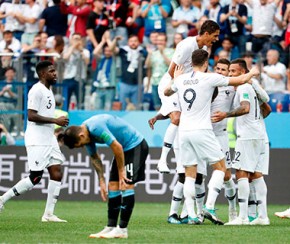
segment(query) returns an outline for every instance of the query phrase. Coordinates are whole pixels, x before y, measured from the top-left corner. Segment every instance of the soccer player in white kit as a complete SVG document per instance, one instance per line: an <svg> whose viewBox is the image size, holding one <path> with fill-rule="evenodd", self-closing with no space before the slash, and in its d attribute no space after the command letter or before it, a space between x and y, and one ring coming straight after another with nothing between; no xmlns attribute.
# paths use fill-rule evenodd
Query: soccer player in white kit
<svg viewBox="0 0 290 244"><path fill-rule="evenodd" d="M217 123L213 123L213 131L220 144L222 150L225 155L226 171L224 181L225 195L228 201L229 205L229 221L231 221L237 217L236 204L236 186L232 178L231 173L231 160L229 148L229 142L227 130L226 131L227 125L227 121L226 119ZM232 86L228 86L226 87L219 87L217 96L211 105L211 114L217 111L230 111L232 107L235 94L235 88ZM215 72L224 76L229 76L229 71L230 61L226 59L221 59L216 62L215 68Z"/></svg>
<svg viewBox="0 0 290 244"><path fill-rule="evenodd" d="M158 93L161 100L162 104L161 108L159 112L160 114L148 121L150 124L154 124L159 117L165 116L170 118L171 122L168 127L164 136L164 144L162 148L162 152L157 168L159 172L164 173L169 173L169 169L167 165L167 156L172 146L177 130L179 124L180 112L180 106L179 106L177 94L173 95L169 97L164 96L164 90L170 82L173 77L175 67L178 65L184 65L184 72L189 72L192 70L191 59L191 55L193 51L202 48L206 49L210 48L215 41L218 41L218 37L220 32L220 27L215 21L207 20L202 24L199 35L194 37L188 37L180 42L177 46L167 73L163 76L159 84L158 89Z"/></svg>
<svg viewBox="0 0 290 244"><path fill-rule="evenodd" d="M259 222L263 221L265 225L269 224L269 220L267 216L266 202L267 188L264 180L260 171L263 163L263 156L265 152L265 146L264 133L260 117L260 108L258 99L255 91L250 84L245 84L237 88L234 104L236 108L229 112L216 112L212 118L212 120L217 121L229 117L237 117L237 140L235 150L235 155L232 167L236 169L236 176L238 183L239 216L235 219L225 224L228 225L246 225L250 224L248 217L248 204L250 189L249 180L255 181L255 189L260 188L256 193L257 200L261 200L262 204L258 205L259 213ZM231 62L230 69L230 76L233 77L247 73L247 67L246 62L242 59L236 59Z"/></svg>
<svg viewBox="0 0 290 244"><path fill-rule="evenodd" d="M195 189L195 185L197 168L197 164L203 162L207 162L212 166L214 170L208 186L208 195L204 210L205 217L218 224L223 224L217 217L215 213L215 202L222 186L226 170L224 157L219 144L213 132L211 123L210 110L211 102L213 93L216 87L221 86L235 85L235 86L243 84L259 73L258 69L253 69L247 74L237 77L225 77L218 74L208 73L204 73L208 66L208 52L199 48L192 53L192 60L193 72L182 74L183 70L181 66L176 67L174 75L174 84L170 85L165 89L164 93L167 97L178 91L178 95L182 113L180 118L179 131L180 160L183 164L185 168L185 175L184 192L185 202L189 217L188 224L200 224L200 220L198 219L194 209Z"/></svg>
<svg viewBox="0 0 290 244"><path fill-rule="evenodd" d="M14 196L18 196L32 189L35 185L39 183L42 177L44 168L47 168L50 176L50 179L48 185L48 193L45 211L42 217L42 222L68 222L63 220L54 215L54 210L60 191L62 175L61 170L61 165L64 159L59 147L57 140L54 134L54 124L62 126L67 126L69 121L67 117L63 116L54 119L55 105L55 101L51 86L55 84L57 80L56 70L52 63L48 61L41 61L36 66L36 71L40 80L31 89L28 94L28 119L27 128L25 132L25 144L27 152L28 164L30 172L29 176L21 180L4 194L0 198L0 211L2 210L5 203Z"/></svg>

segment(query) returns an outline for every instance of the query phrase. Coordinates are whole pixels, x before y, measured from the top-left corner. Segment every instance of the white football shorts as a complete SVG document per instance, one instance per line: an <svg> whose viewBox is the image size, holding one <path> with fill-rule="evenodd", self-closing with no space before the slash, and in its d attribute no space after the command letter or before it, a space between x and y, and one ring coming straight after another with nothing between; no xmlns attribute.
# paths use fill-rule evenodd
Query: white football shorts
<svg viewBox="0 0 290 244"><path fill-rule="evenodd" d="M261 155L260 160L256 168L256 172L259 172L263 174L264 175L268 175L269 171L269 150L270 152L269 146L269 142L267 141L266 140L265 145L264 154Z"/></svg>
<svg viewBox="0 0 290 244"><path fill-rule="evenodd" d="M163 75L158 86L158 94L162 104L160 109L159 112L161 114L164 116L166 116L172 112L177 111L181 111L180 107L177 93L174 93L174 94L170 96L166 96L164 95L164 91L167 86L170 82L171 80L171 76L167 73Z"/></svg>
<svg viewBox="0 0 290 244"><path fill-rule="evenodd" d="M216 137L221 147L222 151L225 155L225 161L226 167L227 169L231 169L232 165L230 153L229 144L228 134L226 133L225 133L221 135L216 135Z"/></svg>
<svg viewBox="0 0 290 244"><path fill-rule="evenodd" d="M221 148L212 130L195 130L193 131L179 131L180 151L180 159L185 168L186 167L198 164L201 172L206 168L206 164L214 164L220 160L224 159L224 155L221 150Z"/></svg>
<svg viewBox="0 0 290 244"><path fill-rule="evenodd" d="M238 138L236 142L235 153L234 158L232 162L232 168L239 170L242 170L248 172L253 173L258 169L260 162L262 162L264 156L265 150L265 143L264 139L257 139L241 140Z"/></svg>
<svg viewBox="0 0 290 244"><path fill-rule="evenodd" d="M40 171L53 165L62 164L64 161L64 157L60 150L56 137L54 136L52 144L53 145L35 146L36 145L26 147L29 169L32 171Z"/></svg>

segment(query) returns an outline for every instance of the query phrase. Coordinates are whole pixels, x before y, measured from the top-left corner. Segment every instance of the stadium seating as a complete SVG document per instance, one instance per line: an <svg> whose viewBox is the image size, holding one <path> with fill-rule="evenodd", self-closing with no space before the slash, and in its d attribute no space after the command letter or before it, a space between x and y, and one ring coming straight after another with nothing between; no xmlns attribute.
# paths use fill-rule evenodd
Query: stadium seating
<svg viewBox="0 0 290 244"><path fill-rule="evenodd" d="M276 92L278 93L273 93L269 94L270 99L269 104L271 107L273 112L289 112L290 102L290 94L288 93Z"/></svg>

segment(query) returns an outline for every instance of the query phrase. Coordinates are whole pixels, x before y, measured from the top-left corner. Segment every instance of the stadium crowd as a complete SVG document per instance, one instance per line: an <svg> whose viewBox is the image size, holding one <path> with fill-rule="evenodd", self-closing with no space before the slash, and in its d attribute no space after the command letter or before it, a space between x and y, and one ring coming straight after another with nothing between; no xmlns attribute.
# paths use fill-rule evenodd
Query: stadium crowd
<svg viewBox="0 0 290 244"><path fill-rule="evenodd" d="M24 95L32 87L29 94L38 98L36 90L38 86L35 68L40 79L47 87L56 83L55 63L59 73L61 89L56 89L65 99L64 110L74 109L78 105L80 109L162 110L161 106L168 105L160 95L161 83L163 79L168 86L162 90L164 96L171 96L176 92L181 93L173 99L178 98L182 108L168 108L164 116L171 119L170 144L164 136L164 144L168 153L179 128L180 160L185 170L182 182L184 188L178 190L184 194L187 211L187 224L200 224L204 221L194 211L194 199L200 195L195 193L195 185L199 184L204 197L203 175L199 183L198 176L207 174L198 172L197 163L210 162L213 167L213 172L208 186L209 190L207 200L202 211L204 216L215 224L224 224L215 214L215 202L224 183L234 182L230 175L228 180L226 174L225 157L213 131L210 121L218 122L229 117L237 117L239 135L237 141L237 148L234 159L238 182L238 199L240 210L238 217L235 206L229 210L229 225L248 225L248 204L252 193L255 195L255 215L251 225L270 225L267 213L267 188L262 175L268 175L268 168L258 168L260 161L269 163L269 155L265 153L269 148L265 129L259 116L267 117L272 109L261 107L273 96L272 102L277 112L289 111L289 99L290 83L287 74L289 54L289 38L290 28L287 27L290 14L290 2L257 0L220 2L216 0L208 2L182 0L178 3L174 1L156 0L138 2L97 0L92 2L81 0L67 2L56 0L52 3L27 0L25 4L16 1L12 3L3 3L0 8L3 21L3 39L0 44L2 54L3 86L1 96L4 110L10 111L6 105L14 106L18 96L15 81L19 71L22 79L17 81L25 84ZM230 111L217 111L210 117L212 93L217 86L242 86L236 90L238 107ZM8 200L32 188L41 179L42 173L37 170L31 170L31 175L2 196L2 208ZM116 221L112 224L109 215L108 226L114 228L93 234L92 238L128 238L127 227L131 212L126 215L126 223L116 229ZM44 120L38 113L37 102L28 102L29 122L67 126L68 120L65 115L55 119ZM53 215L54 204L50 195L51 190L48 195L47 206L42 221L65 222ZM92 143L87 129L84 125L79 137L70 147L64 139L65 144L71 148ZM114 195L109 193L109 214L118 215L120 207L111 207L120 204L120 194ZM207 80L206 87L201 86L196 91L205 96L199 96L198 106L192 104L196 97L195 89L184 90L186 85L194 86L199 83L197 79ZM60 189L59 165L51 177L55 188ZM119 177L123 176L124 160L115 153L119 173ZM219 67L225 66L226 73L231 74L230 78L223 76L216 70L220 61L225 60ZM112 140L100 132L100 142L108 144L113 148ZM158 169L162 174L167 171L166 161L158 163ZM23 69L19 70L12 68L17 59ZM182 82L168 85L167 81L173 78ZM199 122L198 112L207 110ZM228 199L235 199L237 193L232 191ZM260 75L257 85L250 79ZM248 154L249 149L253 149L257 143L258 149ZM167 41L171 37L175 41L170 46ZM178 112L174 120L170 114L174 112ZM257 95L260 99L261 109L257 104ZM37 62L48 58L51 62ZM114 182L122 181L121 178L115 177ZM191 93L193 97L187 98L186 93ZM38 168L39 161L32 160ZM113 209L118 209L118 213L112 214ZM171 105L176 107L178 103L174 101ZM222 141L229 140L226 134ZM222 133L227 132L223 124ZM251 193L251 182L255 190ZM131 190L125 197L133 195ZM172 213L167 220L172 224L171 219ZM178 216L173 222L181 221ZM184 38L195 35L194 39ZM1 130L6 134L4 125ZM119 228L124 229L121 235ZM22 192L16 191L17 186ZM193 79L194 75L201 77ZM133 200L127 200L131 205ZM193 127L191 121L196 123ZM55 148L59 149L55 142ZM195 148L191 150L193 143Z"/></svg>
<svg viewBox="0 0 290 244"><path fill-rule="evenodd" d="M209 1L193 0L163 0L139 1L71 0L67 1L55 0L26 0L25 2L18 0L3 1L0 8L1 29L0 36L1 68L0 66L1 80L6 80L5 70L13 65L17 70L14 77L14 81L27 82L28 90L37 80L34 66L39 60L48 59L58 64L59 78L63 86L62 93L65 98L64 109L74 108L104 110L119 109L123 110L142 109L158 110L160 106L160 100L156 91L159 82L162 76L167 69L174 50L179 41L188 36L193 36L197 35L201 25L206 19L215 20L221 27L219 40L213 47L211 51L211 67L220 58L226 58L230 60L240 57L246 57L251 65L257 63L262 71L261 81L267 93L285 92L290 90L288 75L290 28L288 24L290 5L289 0L246 0L213 0ZM0 100L2 104L9 97L7 87L3 83ZM280 107L284 100L279 98L275 104L278 110L288 111L288 105ZM20 55L22 69L18 69L15 64Z"/></svg>

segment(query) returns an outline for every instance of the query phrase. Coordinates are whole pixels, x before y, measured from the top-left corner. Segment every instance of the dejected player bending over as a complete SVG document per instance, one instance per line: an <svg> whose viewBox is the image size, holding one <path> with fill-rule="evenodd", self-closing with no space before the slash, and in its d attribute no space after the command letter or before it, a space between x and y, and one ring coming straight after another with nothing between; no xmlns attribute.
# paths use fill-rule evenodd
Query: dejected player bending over
<svg viewBox="0 0 290 244"><path fill-rule="evenodd" d="M128 238L127 228L134 206L135 201L134 194L134 184L145 179L145 163L148 153L148 146L146 141L142 135L134 128L126 122L118 117L106 114L94 116L87 120L80 126L69 126L61 137L65 145L70 148L81 147L85 146L91 158L91 161L98 175L100 184L101 196L104 201L107 199L107 191L102 162L97 152L96 143L106 144L113 150L114 157L110 172L110 176L108 190L108 224L101 232L89 235L92 238ZM119 214L120 214L119 227L117 225Z"/></svg>

